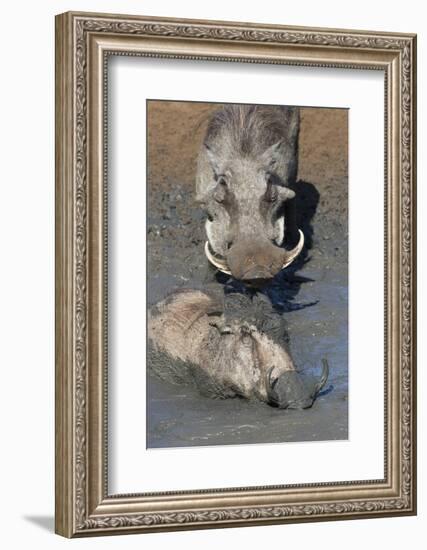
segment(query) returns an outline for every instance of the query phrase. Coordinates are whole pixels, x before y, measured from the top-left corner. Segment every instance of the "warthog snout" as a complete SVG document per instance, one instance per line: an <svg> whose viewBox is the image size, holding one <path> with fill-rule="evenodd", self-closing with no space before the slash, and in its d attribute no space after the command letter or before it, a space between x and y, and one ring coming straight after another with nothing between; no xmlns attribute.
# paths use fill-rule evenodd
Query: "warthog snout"
<svg viewBox="0 0 427 550"><path fill-rule="evenodd" d="M272 278L281 270L283 263L283 250L267 242L265 243L261 241L255 243L248 240L242 240L231 247L226 257L231 272L237 279L249 282L254 282Z"/></svg>
<svg viewBox="0 0 427 550"><path fill-rule="evenodd" d="M329 364L324 358L322 361L323 365L321 376L318 380L312 379L305 380L294 370L289 370L282 373L276 378L271 377L272 369L268 370L266 384L269 403L283 409L303 409L310 408L313 404L318 394L326 384L329 374Z"/></svg>
<svg viewBox="0 0 427 550"><path fill-rule="evenodd" d="M244 282L255 286L259 286L271 279L280 271L294 260L301 251L304 243L304 238L301 231L298 244L290 252L267 241L260 240L256 241L248 239L242 239L232 246L226 255L226 261L231 273L235 278Z"/></svg>
<svg viewBox="0 0 427 550"><path fill-rule="evenodd" d="M273 244L267 240L261 240L241 239L231 246L224 257L214 254L210 247L209 242L206 242L205 251L206 255L211 263L221 271L231 275L235 278L253 286L261 286L270 280L280 271L292 263L302 251L304 244L304 234L299 229L299 240L295 247L291 250L286 250Z"/></svg>

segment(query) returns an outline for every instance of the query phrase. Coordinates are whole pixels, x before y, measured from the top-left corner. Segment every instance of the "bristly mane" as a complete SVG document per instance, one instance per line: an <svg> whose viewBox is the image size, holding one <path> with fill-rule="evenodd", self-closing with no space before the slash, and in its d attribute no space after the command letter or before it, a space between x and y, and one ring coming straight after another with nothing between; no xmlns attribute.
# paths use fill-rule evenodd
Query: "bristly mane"
<svg viewBox="0 0 427 550"><path fill-rule="evenodd" d="M261 154L270 146L282 139L286 140L293 130L293 126L299 122L294 115L295 108L289 107L253 105L242 105L228 104L214 113L208 125L205 142L209 146L214 146L214 149L227 149L229 153L233 153L245 156L252 156L256 157Z"/></svg>

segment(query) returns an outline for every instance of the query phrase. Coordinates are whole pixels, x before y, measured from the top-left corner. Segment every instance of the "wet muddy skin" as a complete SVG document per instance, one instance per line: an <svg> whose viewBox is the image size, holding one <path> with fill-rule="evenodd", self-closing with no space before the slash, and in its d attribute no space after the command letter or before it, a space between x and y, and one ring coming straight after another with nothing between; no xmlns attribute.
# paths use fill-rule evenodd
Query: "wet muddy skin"
<svg viewBox="0 0 427 550"><path fill-rule="evenodd" d="M313 225L313 247L302 262L282 273L279 280L265 290L278 309L286 316L290 350L298 369L305 374L319 376L322 358L327 358L330 366L329 380L311 409L301 410L280 410L263 403L239 398L222 400L203 397L193 388L164 382L149 373L148 384L147 446L152 448L189 446L348 439L347 301L348 297L347 265L342 226L331 224L327 227ZM175 191L163 193L160 199L153 197L149 211L149 266L148 294L150 306L162 299L174 288L202 288L209 268L203 253L203 225L199 223L203 215L194 205L190 211L191 197L187 190L175 187ZM176 207L168 210L167 205L176 199L175 193L181 195ZM182 217L188 223L180 225L178 219Z"/></svg>

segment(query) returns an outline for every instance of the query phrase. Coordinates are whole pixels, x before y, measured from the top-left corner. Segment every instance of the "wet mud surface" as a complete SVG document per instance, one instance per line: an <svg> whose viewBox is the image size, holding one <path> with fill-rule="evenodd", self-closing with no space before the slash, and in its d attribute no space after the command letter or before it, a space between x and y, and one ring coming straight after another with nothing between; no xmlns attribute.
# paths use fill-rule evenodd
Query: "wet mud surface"
<svg viewBox="0 0 427 550"><path fill-rule="evenodd" d="M203 397L194 388L161 381L147 372L147 446L152 448L212 445L348 439L348 291L347 170L347 111L334 109L302 109L299 178L295 188L298 202L299 225L305 233L307 246L298 262L283 272L265 291L286 317L290 350L298 369L307 374L316 375L320 373L322 358L326 358L330 366L329 381L310 410L280 410L259 402L238 398L222 400ZM148 305L151 306L177 288L202 288L209 275L209 269L202 249L205 241L203 212L194 204L194 185L195 161L209 113L217 106L169 102L150 102L148 107L149 133L148 167L149 173L148 214Z"/></svg>

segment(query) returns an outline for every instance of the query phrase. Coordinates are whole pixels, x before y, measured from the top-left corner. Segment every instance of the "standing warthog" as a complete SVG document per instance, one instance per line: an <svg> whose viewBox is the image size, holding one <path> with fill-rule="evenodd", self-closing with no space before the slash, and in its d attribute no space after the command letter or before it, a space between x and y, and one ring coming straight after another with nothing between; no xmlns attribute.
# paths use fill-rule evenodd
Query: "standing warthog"
<svg viewBox="0 0 427 550"><path fill-rule="evenodd" d="M296 228L295 213L295 192L289 187L294 184L297 176L298 158L299 110L294 107L237 105L228 105L214 113L209 123L204 141L199 154L196 182L196 198L207 213L206 229L207 237L205 252L209 260L216 268L252 286L262 286L297 257L304 245L304 234Z"/></svg>
<svg viewBox="0 0 427 550"><path fill-rule="evenodd" d="M148 318L149 358L150 369L160 378L177 383L193 383L202 393L216 397L232 397L237 395L248 398L255 398L281 408L310 408L328 378L328 366L325 360L320 380L315 380L300 376L283 341L283 318L274 311L266 298L258 294L251 299L241 294L230 294L220 301L205 292L194 290L185 290L174 293L153 308Z"/></svg>

